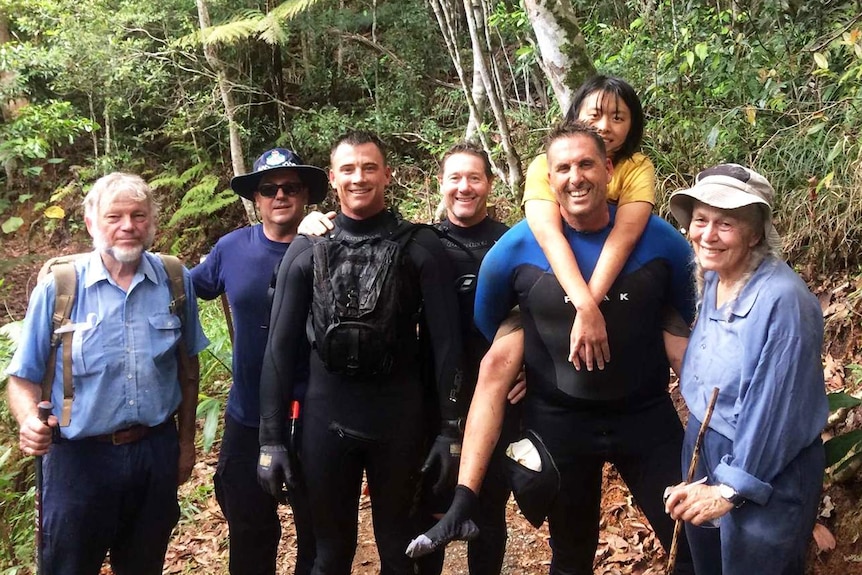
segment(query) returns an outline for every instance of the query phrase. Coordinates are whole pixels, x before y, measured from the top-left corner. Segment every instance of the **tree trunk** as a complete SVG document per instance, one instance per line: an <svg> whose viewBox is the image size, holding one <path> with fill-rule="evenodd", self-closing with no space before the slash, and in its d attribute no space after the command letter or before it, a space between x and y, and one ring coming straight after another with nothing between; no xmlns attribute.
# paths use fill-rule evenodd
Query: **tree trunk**
<svg viewBox="0 0 862 575"><path fill-rule="evenodd" d="M218 58L214 46L206 44L206 31L211 25L206 0L196 0L202 37L203 51L207 62L211 69L216 73L218 85L228 122L231 159L234 176L246 174L245 163L240 134L235 118L236 107L228 84L224 66ZM241 197L243 205L250 223L257 223L258 219L253 202Z"/></svg>
<svg viewBox="0 0 862 575"><path fill-rule="evenodd" d="M524 4L536 38L541 58L540 64L550 83L563 115L568 111L574 91L585 79L596 72L586 52L585 42L577 22L571 3L566 0L524 0Z"/></svg>
<svg viewBox="0 0 862 575"><path fill-rule="evenodd" d="M508 171L505 181L510 189L515 193L516 197L520 197L523 175L520 158L512 142L506 115L504 95L499 93L497 89L497 84L493 78L487 46L484 41L485 37L484 31L480 31L480 24L484 27L485 23L483 10L479 0L464 0L464 7L474 54L479 54L478 58L474 59L474 63L478 66L485 89L489 105L493 113L499 134L500 142L505 155Z"/></svg>
<svg viewBox="0 0 862 575"><path fill-rule="evenodd" d="M479 53L474 51L473 56L473 68L472 87L471 91L474 104L474 108L470 108L470 115L467 127L465 133L465 140L469 141L473 141L477 140L477 133L481 125L487 103L487 96L477 60L482 57Z"/></svg>

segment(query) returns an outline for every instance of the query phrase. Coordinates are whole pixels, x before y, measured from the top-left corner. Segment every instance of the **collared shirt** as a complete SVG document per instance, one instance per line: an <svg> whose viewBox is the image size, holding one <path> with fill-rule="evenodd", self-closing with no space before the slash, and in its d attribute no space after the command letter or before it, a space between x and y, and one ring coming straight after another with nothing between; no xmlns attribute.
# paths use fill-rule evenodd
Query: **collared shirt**
<svg viewBox="0 0 862 575"><path fill-rule="evenodd" d="M729 484L745 497L759 503L766 503L772 490L769 482L820 435L828 414L820 355L823 338L823 321L819 303L802 281L784 262L771 258L761 264L735 300L716 309L717 274L706 272L702 308L690 338L682 369L681 391L691 412L699 421L703 420L714 386L720 390L709 427L732 441L733 448L712 471L716 482Z"/></svg>
<svg viewBox="0 0 862 575"><path fill-rule="evenodd" d="M70 319L74 325L72 340L72 361L74 392L70 425L60 429L64 438L73 439L109 433L137 424L153 426L163 422L177 410L181 397L177 373L176 348L182 331L190 355L196 355L209 344L199 323L197 303L188 270L184 271L186 296L185 324L170 310L171 296L168 277L159 257L145 252L129 288L126 292L110 278L98 252L94 251L91 255L76 262L77 293ZM49 355L55 292L54 279L50 276L37 285L31 296L19 346L6 373L37 383L41 382ZM52 400L55 406L63 405L63 344L58 347Z"/></svg>

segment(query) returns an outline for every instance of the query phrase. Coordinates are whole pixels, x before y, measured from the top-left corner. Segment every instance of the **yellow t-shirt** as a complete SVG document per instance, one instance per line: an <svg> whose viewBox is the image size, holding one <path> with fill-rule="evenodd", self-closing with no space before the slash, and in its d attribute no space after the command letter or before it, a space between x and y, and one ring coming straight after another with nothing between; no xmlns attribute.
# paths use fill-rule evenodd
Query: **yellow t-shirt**
<svg viewBox="0 0 862 575"><path fill-rule="evenodd" d="M620 205L638 201L644 201L655 205L655 168L651 161L642 153L636 152L633 156L614 166L613 176L607 187L607 201ZM524 195L522 202L522 208L526 201L537 199L557 202L555 195L550 186L548 170L547 154L541 154L532 161L527 170Z"/></svg>

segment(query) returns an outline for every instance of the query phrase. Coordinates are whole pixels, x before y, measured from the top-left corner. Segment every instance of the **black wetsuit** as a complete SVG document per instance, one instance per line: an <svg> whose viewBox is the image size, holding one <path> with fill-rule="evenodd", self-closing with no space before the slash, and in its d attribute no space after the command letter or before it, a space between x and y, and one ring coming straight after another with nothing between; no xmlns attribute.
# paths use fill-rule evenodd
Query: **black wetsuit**
<svg viewBox="0 0 862 575"><path fill-rule="evenodd" d="M356 546L358 503L363 470L368 480L377 545L381 561L381 573L399 575L413 572L413 563L404 553L412 534L409 515L419 468L423 459L423 380L419 364L417 324L422 309L434 349L436 379L441 417L454 420L463 414L456 402L449 399L460 378L459 361L461 341L455 293L440 286L452 286L452 269L438 238L431 230L418 230L405 247L398 272L413 289L404 289L400 295L397 331L399 346L390 375L365 380L328 372L314 350L310 359L310 374L303 415L302 453L303 478L306 482L318 546L313 574L349 575ZM285 399L290 397L295 378L313 295L312 241L300 235L292 242L279 271L261 380L261 445L286 445ZM385 211L369 219L357 221L340 214L334 221L343 239L390 235L397 225L394 215Z"/></svg>
<svg viewBox="0 0 862 575"><path fill-rule="evenodd" d="M480 223L469 227L456 226L446 219L436 225L444 234L441 240L454 267L457 277L455 283L461 317L461 327L464 344L462 359L464 379L460 401L469 406L478 378L480 362L491 345L473 324L473 310L477 277L481 260L509 227L488 217ZM509 491L501 460L502 451L512 433L510 428L517 425L517 419L508 408L505 429L488 469L479 497L477 511L472 518L480 529L479 537L468 544L468 566L471 575L499 575L502 566L507 538L505 508ZM423 494L424 502L419 532L426 530L437 521L429 514L443 512L451 505L452 491L441 498L433 498L426 481ZM439 575L442 571L446 548L442 549L417 561L420 575Z"/></svg>
<svg viewBox="0 0 862 575"><path fill-rule="evenodd" d="M525 340L525 360L528 388L524 406L524 425L540 434L559 468L562 484L548 517L553 554L551 575L591 575L599 530L602 472L604 462L614 463L667 551L670 547L674 523L664 512L661 495L665 487L681 481L679 468L683 430L667 390L669 374L662 334L665 305L675 308L688 324L693 320L694 292L690 274L691 250L684 238L662 219L652 215L644 233L600 307L605 319L612 357L604 370L576 370L567 360L570 331L575 312L525 221L514 227L498 243L483 262L476 295L476 325L490 338L513 304L520 304ZM564 225L564 231L585 279L589 280L611 228L582 234ZM687 544L681 542L675 574L694 573Z"/></svg>

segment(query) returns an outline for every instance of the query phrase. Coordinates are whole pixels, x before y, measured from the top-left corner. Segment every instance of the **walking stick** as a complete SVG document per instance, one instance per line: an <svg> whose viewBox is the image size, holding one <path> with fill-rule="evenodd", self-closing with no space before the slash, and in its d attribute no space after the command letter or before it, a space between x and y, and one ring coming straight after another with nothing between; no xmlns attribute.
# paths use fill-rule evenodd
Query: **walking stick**
<svg viewBox="0 0 862 575"><path fill-rule="evenodd" d="M36 571L37 575L42 575L43 572L42 567L43 562L42 535L43 526L42 521L42 494L43 472L43 465L42 456L38 455L35 459L36 486L35 495L36 525L36 535L35 539L36 547ZM37 404L38 413L38 417L46 426L53 409L53 404L48 401L42 401Z"/></svg>
<svg viewBox="0 0 862 575"><path fill-rule="evenodd" d="M221 293L220 299L223 311L225 318L230 340L232 345L234 344L234 329L231 312L226 293Z"/></svg>
<svg viewBox="0 0 862 575"><path fill-rule="evenodd" d="M699 459L700 451L704 436L709 424L720 389L716 386L713 390L710 402L707 408L703 422L702 422L697 436L687 474L686 483L691 483L694 479ZM678 540L683 521L681 519L677 519L674 524L674 528L667 566L667 575L672 575L675 568L676 559L678 550Z"/></svg>

